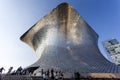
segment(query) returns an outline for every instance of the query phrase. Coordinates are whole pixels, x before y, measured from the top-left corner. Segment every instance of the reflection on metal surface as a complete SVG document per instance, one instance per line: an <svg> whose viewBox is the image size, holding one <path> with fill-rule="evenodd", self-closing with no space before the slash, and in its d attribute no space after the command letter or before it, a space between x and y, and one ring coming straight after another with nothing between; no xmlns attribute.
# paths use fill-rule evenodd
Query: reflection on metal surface
<svg viewBox="0 0 120 80"><path fill-rule="evenodd" d="M98 48L97 43L98 36L94 30L85 22L82 18L70 5L66 3L62 3L50 13L43 18L38 22L21 37L21 40L25 42L32 47L36 54L39 58L39 60L31 66L39 66L44 69L49 69L53 68L57 70L60 70L66 72L72 72L76 71L88 73L97 72L98 72L110 73L108 72L117 73L119 72L119 68L115 64L111 63L104 58L101 54Z"/></svg>

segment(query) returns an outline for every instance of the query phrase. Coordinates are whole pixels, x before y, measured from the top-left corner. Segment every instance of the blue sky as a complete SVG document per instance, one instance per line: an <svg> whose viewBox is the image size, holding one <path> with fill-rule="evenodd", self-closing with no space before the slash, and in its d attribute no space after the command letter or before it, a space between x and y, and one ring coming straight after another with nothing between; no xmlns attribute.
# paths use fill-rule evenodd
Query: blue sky
<svg viewBox="0 0 120 80"><path fill-rule="evenodd" d="M15 69L20 66L25 67L33 63L37 60L37 58L32 50L28 45L24 43L19 39L21 35L25 33L28 29L38 21L44 16L48 13L59 4L63 2L67 2L75 8L78 12L91 27L98 33L99 37L99 47L102 53L106 56L105 54L106 54L101 44L101 41L113 38L119 39L117 40L120 41L120 0L0 0L0 67L5 67L6 71L11 66L15 67L13 68Z"/></svg>

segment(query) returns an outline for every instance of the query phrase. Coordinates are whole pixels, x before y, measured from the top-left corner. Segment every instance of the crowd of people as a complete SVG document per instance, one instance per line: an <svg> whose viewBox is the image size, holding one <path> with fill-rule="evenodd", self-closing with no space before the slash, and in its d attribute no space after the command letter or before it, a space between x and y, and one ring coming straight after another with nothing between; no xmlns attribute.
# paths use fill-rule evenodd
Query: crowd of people
<svg viewBox="0 0 120 80"><path fill-rule="evenodd" d="M16 75L23 75L27 73L27 70L24 70L21 66L19 67L17 68L19 69L12 71L13 69L13 67L11 67L9 68L7 73L5 74ZM2 72L5 71L4 67L1 67L0 70L0 74L4 73Z"/></svg>
<svg viewBox="0 0 120 80"><path fill-rule="evenodd" d="M44 80L49 80L47 79L56 80L63 80L64 76L62 72L60 71L56 71L53 69L49 70L49 69L46 71L45 72L42 68L41 71L36 72L38 73L34 73L31 75L36 76L42 78ZM10 75L30 75L31 74L27 69L23 69L20 65L20 67L18 67L18 69L13 71L13 67L11 67L9 68L7 73L5 74ZM6 70L2 67L1 69L0 67L0 73L1 75L4 69L4 71Z"/></svg>
<svg viewBox="0 0 120 80"><path fill-rule="evenodd" d="M64 76L63 72L61 71L57 71L53 69L48 70L50 69L46 70L41 69L41 71L35 72L33 70L32 74L29 70L28 72L28 69L23 69L20 65L20 67L17 68L19 69L12 71L13 69L13 67L11 67L9 68L7 73L5 74L10 75L30 75L39 77L43 79L44 80L61 80L65 79ZM80 74L79 72L75 72L73 76L71 76L71 79L77 80L84 79L82 80L86 79L90 80L94 79L94 80L96 79L89 76L85 77ZM5 71L4 67L1 67L0 70L0 80L1 80L2 76L1 76L3 71ZM107 78L102 78L104 79L100 78L102 79L100 80L107 80Z"/></svg>
<svg viewBox="0 0 120 80"><path fill-rule="evenodd" d="M51 79L55 80L59 80L57 79L62 80L64 77L63 72L59 71L55 71L54 69L49 70L49 69L45 71L46 70L40 69L42 70L34 73L32 73L26 69L23 69L20 65L20 67L17 68L19 69L12 71L13 69L13 67L11 67L9 68L7 73L5 74L12 75L31 75L40 77L44 79L45 80ZM79 72L75 72L77 73L74 73L74 77L75 79L79 79L80 77L80 76ZM2 67L1 69L0 67L0 73L1 75L4 69L4 71L6 70Z"/></svg>
<svg viewBox="0 0 120 80"><path fill-rule="evenodd" d="M51 79L54 80L59 80L57 79L62 80L63 80L64 76L62 72L60 71L56 71L53 69L49 70L49 69L46 71L45 72L42 68L41 71L37 72L39 73L34 74L35 76L39 76L45 80Z"/></svg>

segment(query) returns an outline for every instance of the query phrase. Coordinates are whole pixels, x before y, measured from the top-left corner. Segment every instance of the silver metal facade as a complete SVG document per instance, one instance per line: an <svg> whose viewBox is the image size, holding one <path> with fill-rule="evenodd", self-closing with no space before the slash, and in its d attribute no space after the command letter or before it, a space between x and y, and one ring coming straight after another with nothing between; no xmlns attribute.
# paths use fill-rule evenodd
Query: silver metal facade
<svg viewBox="0 0 120 80"><path fill-rule="evenodd" d="M21 38L21 40L28 44L30 46L31 46L37 56L38 56L39 60L30 66L39 66L45 70L53 68L54 69L59 71L70 72L74 72L76 71L84 73L118 73L119 71L119 67L105 59L101 53L100 52L98 48L97 41L98 43L98 36L96 32L90 27L76 11L76 10L72 8L69 4L65 3L63 3L59 5L48 14L45 16L28 30Z"/></svg>

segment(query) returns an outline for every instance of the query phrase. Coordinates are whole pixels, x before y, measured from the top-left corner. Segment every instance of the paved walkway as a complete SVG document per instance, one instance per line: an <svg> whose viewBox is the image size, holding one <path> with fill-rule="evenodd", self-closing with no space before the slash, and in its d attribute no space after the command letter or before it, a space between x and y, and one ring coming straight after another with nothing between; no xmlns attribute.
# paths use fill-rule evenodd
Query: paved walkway
<svg viewBox="0 0 120 80"><path fill-rule="evenodd" d="M0 80L44 80L42 78L34 76L20 75L2 75L2 78ZM70 79L66 78L62 80L120 80L120 78L80 78L80 79L68 78ZM51 80L50 78L49 80Z"/></svg>

